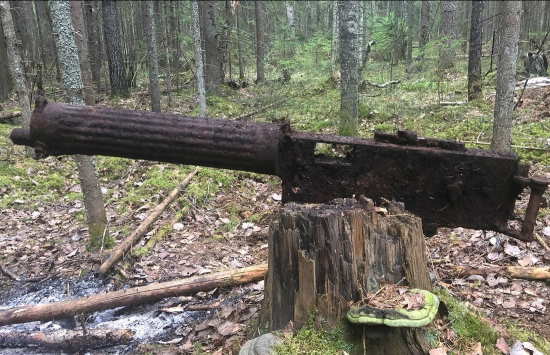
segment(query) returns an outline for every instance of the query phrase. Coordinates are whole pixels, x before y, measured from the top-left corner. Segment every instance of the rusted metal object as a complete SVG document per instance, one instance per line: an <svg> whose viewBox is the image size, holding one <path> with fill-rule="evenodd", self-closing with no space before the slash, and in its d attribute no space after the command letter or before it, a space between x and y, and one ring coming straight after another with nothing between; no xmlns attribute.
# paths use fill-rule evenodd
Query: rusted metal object
<svg viewBox="0 0 550 355"><path fill-rule="evenodd" d="M535 221L544 191L549 184L545 179L528 177L528 167L520 165L516 155L503 155L481 150L467 149L460 142L418 137L414 132L400 131L395 135L376 132L374 140L299 132L293 132L287 123L273 124L184 117L177 115L50 103L43 99L38 102L32 117L30 131L15 128L10 135L14 143L32 146L40 155L80 154L115 156L175 163L190 164L276 175L282 179L283 201L322 203L336 198L364 195L376 200L391 199L403 202L406 209L422 217L426 234L433 234L438 227L458 227L493 230L524 240L531 240ZM515 202L522 190L528 185L531 189L531 196L521 231L513 231L507 225L513 217ZM328 154L332 149L318 150L319 146L335 147L339 154Z"/></svg>

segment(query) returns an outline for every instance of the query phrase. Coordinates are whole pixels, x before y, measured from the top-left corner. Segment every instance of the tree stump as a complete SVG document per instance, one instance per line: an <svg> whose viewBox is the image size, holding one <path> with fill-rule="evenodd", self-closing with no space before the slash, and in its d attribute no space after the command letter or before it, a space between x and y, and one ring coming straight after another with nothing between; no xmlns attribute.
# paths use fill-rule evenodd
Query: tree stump
<svg viewBox="0 0 550 355"><path fill-rule="evenodd" d="M382 285L387 283L407 285L416 288L432 290L427 267L424 238L420 219L406 212L396 204L392 204L383 209L361 203L351 199L337 199L328 204L286 204L271 227L269 243L269 269L266 281L264 320L272 330L283 329L291 320L296 328L302 326L315 309L317 318L326 321L329 326L343 325L347 336L359 353L374 354L412 354L425 353L422 331L417 328L392 328L384 326L365 326L348 324L344 319L351 302L359 301L364 295L377 291Z"/></svg>

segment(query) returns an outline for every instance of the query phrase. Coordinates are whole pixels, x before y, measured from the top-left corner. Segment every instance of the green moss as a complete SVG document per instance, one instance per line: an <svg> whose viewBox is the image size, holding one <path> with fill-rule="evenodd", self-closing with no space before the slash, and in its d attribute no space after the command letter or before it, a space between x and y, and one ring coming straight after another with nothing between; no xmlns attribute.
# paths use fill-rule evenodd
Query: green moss
<svg viewBox="0 0 550 355"><path fill-rule="evenodd" d="M344 340L344 332L342 328L338 328L331 330L326 330L318 328L310 321L293 336L285 339L282 344L278 345L275 349L275 354L282 355L294 355L299 354L310 355L321 355L340 354L344 352L350 352L353 347Z"/></svg>

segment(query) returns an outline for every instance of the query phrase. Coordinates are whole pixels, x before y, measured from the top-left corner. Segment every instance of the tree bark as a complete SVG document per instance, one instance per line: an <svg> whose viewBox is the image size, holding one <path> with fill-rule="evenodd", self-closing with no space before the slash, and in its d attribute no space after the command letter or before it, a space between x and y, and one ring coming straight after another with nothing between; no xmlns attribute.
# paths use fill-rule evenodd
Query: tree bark
<svg viewBox="0 0 550 355"><path fill-rule="evenodd" d="M422 1L421 8L421 16L420 23L421 21L420 29L420 33L419 46L421 51L423 57L424 46L428 43L429 39L430 21L430 1Z"/></svg>
<svg viewBox="0 0 550 355"><path fill-rule="evenodd" d="M151 110L154 112L161 112L159 78L159 65L156 32L156 28L153 2L149 0L143 3L144 7L145 34L147 41L148 65L149 91L151 102Z"/></svg>
<svg viewBox="0 0 550 355"><path fill-rule="evenodd" d="M220 287L228 287L256 281L263 279L267 271L267 264L260 264L244 268L208 274L186 279L170 281L105 293L77 299L45 304L22 306L0 311L0 326L35 321L47 321L83 313L87 313L124 306L130 306L157 301L164 298L193 294L200 291L205 291Z"/></svg>
<svg viewBox="0 0 550 355"><path fill-rule="evenodd" d="M63 78L63 82L68 103L75 105L84 105L84 101L82 95L83 86L77 48L74 36L75 31L71 21L71 11L69 1L53 1L49 3L58 55ZM107 222L103 199L96 174L93 158L89 156L78 155L74 157L76 159L87 218L88 229L90 236L89 246L93 249L101 246L107 235Z"/></svg>
<svg viewBox="0 0 550 355"><path fill-rule="evenodd" d="M10 8L10 3L7 1L0 1L0 15L7 48L8 64L11 76L14 82L20 108L22 112L22 124L23 128L29 129L30 119L31 113L29 93L21 57L17 48L17 43L18 43L15 32L15 28Z"/></svg>
<svg viewBox="0 0 550 355"><path fill-rule="evenodd" d="M197 173L197 169L188 175L180 185L173 189L163 201L153 209L146 219L139 225L137 229L118 245L112 252L108 259L103 262L99 269L100 273L104 274L108 272L114 264L118 262L130 248L142 238L150 227L158 218L170 203L174 201L184 187L188 185L192 178ZM147 5L149 11L153 6Z"/></svg>
<svg viewBox="0 0 550 355"><path fill-rule="evenodd" d="M358 102L359 98L358 94L359 82L359 38L360 34L359 29L359 1L342 1L339 5L340 51L341 79L341 99L340 114L339 133L342 135L356 135L358 126Z"/></svg>
<svg viewBox="0 0 550 355"><path fill-rule="evenodd" d="M74 27L76 44L78 48L79 58L83 84L83 92L84 100L87 105L95 105L95 94L93 86L89 53L88 46L87 29L84 23L83 6L82 1L70 1L71 6L72 22Z"/></svg>
<svg viewBox="0 0 550 355"><path fill-rule="evenodd" d="M40 44L40 55L43 65L43 71L49 71L51 67L49 66L55 66L56 69L56 73L60 71L57 63L57 50L54 43L51 25L51 20L46 1L36 1L34 2L38 26L38 36Z"/></svg>
<svg viewBox="0 0 550 355"><path fill-rule="evenodd" d="M101 93L101 70L102 66L101 43L100 39L101 35L99 23L99 5L98 1L92 0L85 0L84 4L86 24L88 37L88 44L91 66L92 79L96 87L96 93Z"/></svg>
<svg viewBox="0 0 550 355"><path fill-rule="evenodd" d="M516 65L518 53L518 46L520 23L521 1L502 1L499 4L502 19L501 24L501 45L498 49L499 53L499 63L497 71L497 82L494 112L493 131L493 135L491 143L491 150L503 153L510 153L512 140L511 133L513 120L514 92L516 81Z"/></svg>
<svg viewBox="0 0 550 355"><path fill-rule="evenodd" d="M237 5L236 12L236 20L237 42L238 59L239 73L239 79L242 84L245 80L244 69L244 63L241 42L241 32L239 16L240 12L241 5Z"/></svg>
<svg viewBox="0 0 550 355"><path fill-rule="evenodd" d="M221 72L218 38L217 33L215 10L216 10L216 2L211 0L198 1L199 6L201 34L204 45L204 64L205 86L207 91L215 90L223 80L223 76Z"/></svg>
<svg viewBox="0 0 550 355"><path fill-rule="evenodd" d="M483 9L483 0L473 0L471 8L470 26L469 45L468 70L468 100L470 101L480 98L482 93L481 82L481 66L482 44L482 29L481 16Z"/></svg>
<svg viewBox="0 0 550 355"><path fill-rule="evenodd" d="M13 83L9 71L9 65L0 65L0 101L3 101L7 99L13 87ZM6 42L6 40L2 26L2 21L0 21L0 63L8 63L8 52Z"/></svg>
<svg viewBox="0 0 550 355"><path fill-rule="evenodd" d="M264 26L264 18L263 1L256 0L255 3L255 14L256 36L256 82L260 83L265 81L265 74L264 63L265 59Z"/></svg>
<svg viewBox="0 0 550 355"><path fill-rule="evenodd" d="M441 69L449 69L454 67L455 52L454 41L456 38L456 23L457 1L445 0L442 3L442 8L443 16L441 25L443 40L440 48L439 61L440 61L439 65Z"/></svg>
<svg viewBox="0 0 550 355"><path fill-rule="evenodd" d="M332 30L331 53L331 75L334 79L338 76L337 73L339 70L338 66L339 62L340 50L340 40L339 17L339 1L335 1L333 4L332 21Z"/></svg>
<svg viewBox="0 0 550 355"><path fill-rule="evenodd" d="M129 84L125 60L123 52L121 25L117 2L110 0L103 0L102 4L103 24L103 31L107 57L108 61L111 92L111 96L121 96L125 97L129 95Z"/></svg>
<svg viewBox="0 0 550 355"><path fill-rule="evenodd" d="M198 0L192 1L192 8L193 12L192 16L193 20L193 32L195 59L197 69L196 70L196 75L197 89L199 96L199 114L201 117L205 117L207 112L206 101L205 85L204 66L202 53L201 40L201 35ZM241 71L241 67L240 44L239 46L239 67ZM237 21L238 24L238 18Z"/></svg>
<svg viewBox="0 0 550 355"><path fill-rule="evenodd" d="M295 326L300 327L306 323L312 311L316 310L316 316L330 327L338 326L349 309L349 304L360 300L368 293L375 293L384 283L407 285L411 287L432 290L428 273L424 239L420 219L397 208L392 210L398 212L384 216L349 199L340 199L328 204L314 205L286 204L271 227L269 242L269 268L266 283L263 320L271 330L283 329L291 320ZM346 323L346 335L355 348L353 352L363 354L366 346L366 354L419 354L424 347L421 332L415 330L384 327L357 327Z"/></svg>

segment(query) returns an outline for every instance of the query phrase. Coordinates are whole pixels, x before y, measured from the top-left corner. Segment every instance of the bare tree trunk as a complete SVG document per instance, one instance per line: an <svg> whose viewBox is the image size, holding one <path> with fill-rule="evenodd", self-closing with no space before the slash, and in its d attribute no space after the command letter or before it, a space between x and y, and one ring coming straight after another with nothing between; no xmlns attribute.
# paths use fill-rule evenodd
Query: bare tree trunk
<svg viewBox="0 0 550 355"><path fill-rule="evenodd" d="M84 90L83 91L84 100L87 105L95 105L95 96L92 79L88 47L87 30L84 24L83 9L83 5L82 1L71 1L72 22L75 30L75 38L78 49L80 65Z"/></svg>
<svg viewBox="0 0 550 355"><path fill-rule="evenodd" d="M413 24L414 18L414 1L407 1L406 4L407 26L407 36L406 61L409 66L412 62L412 47L413 39L415 35Z"/></svg>
<svg viewBox="0 0 550 355"><path fill-rule="evenodd" d="M174 49L171 45L172 43L170 39L169 21L167 20L164 27L165 40L164 47L165 62L166 68L165 81L167 97L167 106L170 107L172 106L172 59L170 55L170 50ZM169 19L168 9L168 3L165 3L164 10L164 16L162 17Z"/></svg>
<svg viewBox="0 0 550 355"><path fill-rule="evenodd" d="M339 70L338 66L339 62L340 48L340 40L339 17L339 2L337 1L333 3L332 28L331 56L331 67L332 77L335 78Z"/></svg>
<svg viewBox="0 0 550 355"><path fill-rule="evenodd" d="M454 41L456 38L456 25L457 1L445 0L442 3L443 18L442 19L442 28L443 42L440 49L439 60L440 60L440 69L449 69L454 67L454 60L455 56Z"/></svg>
<svg viewBox="0 0 550 355"><path fill-rule="evenodd" d="M86 0L84 4L86 23L88 38L88 45L91 65L92 79L96 87L96 93L101 93L101 69L102 65L101 46L101 40L100 42L101 33L99 23L99 3L94 0Z"/></svg>
<svg viewBox="0 0 550 355"><path fill-rule="evenodd" d="M359 1L344 1L339 4L339 22L341 45L340 52L341 74L341 95L340 118L339 131L341 135L356 135L358 126L358 99L359 75L359 29Z"/></svg>
<svg viewBox="0 0 550 355"><path fill-rule="evenodd" d="M75 105L84 105L84 101L82 95L82 90L83 86L77 48L74 36L75 31L71 21L71 10L69 1L53 1L49 3L52 18L52 22L63 78L66 96L69 103ZM92 157L79 155L75 157L78 168L81 187L83 193L90 239L89 246L92 248L97 248L101 246L107 236L107 220L103 200Z"/></svg>
<svg viewBox="0 0 550 355"><path fill-rule="evenodd" d="M20 108L22 112L22 126L27 129L29 128L31 112L30 102L28 88L23 66L21 57L17 48L18 41L16 37L14 24L10 8L10 3L7 1L0 1L0 15L7 48L8 64L11 76L14 82Z"/></svg>
<svg viewBox="0 0 550 355"><path fill-rule="evenodd" d="M47 2L43 1L36 1L34 2L38 28L38 36L40 44L41 58L43 65L43 70L48 72L50 68L49 65L55 65L56 71L59 71L57 63L57 50L54 43L51 28L51 22L49 13L47 7Z"/></svg>
<svg viewBox="0 0 550 355"><path fill-rule="evenodd" d="M430 11L430 1L422 1L421 8L421 17L420 21L421 23L419 45L423 57L424 46L428 43L429 39Z"/></svg>
<svg viewBox="0 0 550 355"><path fill-rule="evenodd" d="M7 99L13 87L12 79L11 79L9 71L9 65L0 65L0 101L3 101ZM8 52L6 42L6 40L2 26L2 22L0 19L0 63L8 63Z"/></svg>
<svg viewBox="0 0 550 355"><path fill-rule="evenodd" d="M205 76L205 81L206 91L215 90L223 80L223 76L221 72L220 59L218 48L219 48L216 24L216 18L215 14L216 2L211 0L199 1L201 33L204 43L204 58L205 56L204 64L205 68L204 72Z"/></svg>
<svg viewBox="0 0 550 355"><path fill-rule="evenodd" d="M496 152L507 153L511 152L511 132L513 120L514 94L514 90L516 82L516 65L518 53L518 45L520 25L521 1L503 1L499 3L499 10L502 14L501 25L501 45L498 49L499 53L499 63L497 71L497 82L494 114L493 131L493 135L491 143L491 149Z"/></svg>
<svg viewBox="0 0 550 355"><path fill-rule="evenodd" d="M483 0L473 0L471 8L470 26L469 47L468 72L468 100L474 100L480 98L482 93L481 84L481 66L482 44L482 29L481 16L483 9Z"/></svg>
<svg viewBox="0 0 550 355"><path fill-rule="evenodd" d="M293 1L285 1L285 5L287 18L288 27L289 27L291 33L291 37L294 37L295 31L295 23L294 10Z"/></svg>
<svg viewBox="0 0 550 355"><path fill-rule="evenodd" d="M245 81L244 69L243 56L241 44L241 32L239 16L241 5L238 5L237 9L236 10L236 20L237 42L238 59L239 73L239 79L241 83Z"/></svg>
<svg viewBox="0 0 550 355"><path fill-rule="evenodd" d="M145 35L147 39L148 63L149 90L151 101L151 110L154 112L161 112L159 80L158 81L159 71L158 54L156 33L156 20L154 14L154 7L152 1L148 0L144 4Z"/></svg>
<svg viewBox="0 0 550 355"><path fill-rule="evenodd" d="M117 2L110 0L103 0L102 4L103 24L103 28L106 51L109 67L109 75L111 87L111 96L129 96L129 83L127 75L126 63L124 57L122 41L122 35L120 19Z"/></svg>
<svg viewBox="0 0 550 355"><path fill-rule="evenodd" d="M204 73L204 69L202 52L201 41L201 34L199 13L199 9L198 0L192 2L193 15L192 13L193 23L193 35L195 51L195 59L197 68L196 73L197 88L199 95L199 110L200 116L205 117L207 112L206 101L205 86ZM239 53L240 51L240 45L239 47ZM240 69L242 67L239 65ZM240 54L239 57L240 60Z"/></svg>
<svg viewBox="0 0 550 355"><path fill-rule="evenodd" d="M265 73L264 66L265 56L264 29L263 18L264 14L263 5L263 1L255 1L255 14L256 36L256 75L257 73L256 82L260 83L265 81Z"/></svg>

